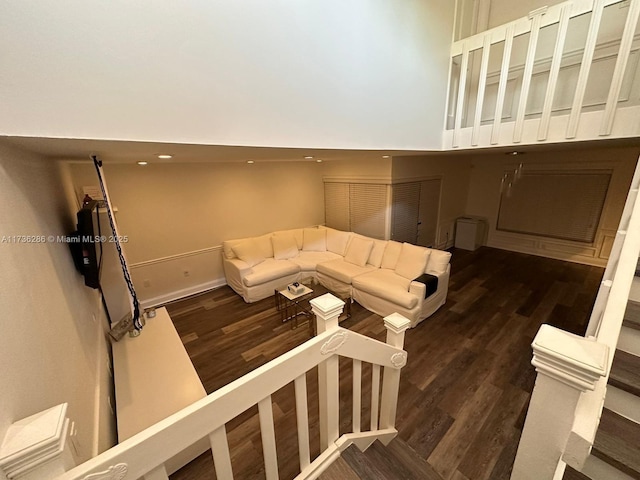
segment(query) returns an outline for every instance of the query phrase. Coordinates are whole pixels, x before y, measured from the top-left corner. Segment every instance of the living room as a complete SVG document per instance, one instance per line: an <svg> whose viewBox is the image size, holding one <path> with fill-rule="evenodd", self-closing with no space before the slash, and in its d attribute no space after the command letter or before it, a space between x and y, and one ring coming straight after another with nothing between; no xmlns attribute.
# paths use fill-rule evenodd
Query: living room
<svg viewBox="0 0 640 480"><path fill-rule="evenodd" d="M275 230L324 224L324 180L375 180L389 185L409 179L441 178L437 247L446 249L454 243L456 218L470 214L487 220L489 228L484 242L492 247L604 266L639 151L637 137L585 145L581 142L442 153L442 120L445 116L454 1L430 0L425 2L353 4L325 1L323 7L273 8L261 4L202 6L202 11L169 7L108 9L97 1L70 6L42 5L36 13L27 5L2 6L2 32L7 41L6 71L13 73L2 80L3 113L0 117L0 148L0 198L4 235L65 235L72 230L83 187L96 185L95 169L85 160L90 153L101 154L122 231L129 237L126 249L139 296L151 305L222 285L220 242ZM88 458L112 446L115 438L108 345L104 338L106 318L98 295L84 287L72 264L66 244L12 245L0 245L2 272L0 310L16 320L3 325L1 360L3 388L0 433L13 421L58 403L69 400L77 428L75 440L79 458ZM502 177L522 162L525 172L557 171L612 173L595 243L586 248L548 238L533 238L496 229ZM497 0L487 27L512 20L545 2L531 1L517 7ZM263 159L253 148L227 145L289 146L296 154L269 151ZM175 154L168 162L157 160L161 153ZM525 153L517 159L506 154L515 150ZM186 153L197 142L199 153Z"/></svg>
<svg viewBox="0 0 640 480"><path fill-rule="evenodd" d="M125 247L141 300L162 296L170 300L225 284L221 266L221 241L261 234L281 229L324 224L323 178L374 179L392 184L393 180L437 176L442 178L438 247L447 248L453 244L455 218L472 214L490 220L487 245L535 254L544 252L532 250L529 243L503 245L495 227L503 171L514 162L504 151L477 154L383 157L382 153L360 152L352 158L331 159L331 153L325 151L325 160L299 158L294 161L258 161L250 165L245 158L230 162L185 162L178 158L167 162L141 155L124 161L105 162L105 171L120 228L129 240ZM96 184L95 170L89 162L78 159L57 162L5 143L5 170L26 200L21 208L28 208L26 212L15 211L15 226L7 222L6 233L17 233L41 228L27 225L25 218L50 224L54 218L66 219L56 228L56 235L69 233L84 187ZM554 151L529 149L520 158L527 169L583 169L612 170L612 179L597 237L604 231L616 228L640 148L631 146L613 146L606 148L564 148ZM99 366L107 348L91 331L103 331L104 325L86 324L85 316L101 318L101 308L86 287L79 285L77 290L65 288L62 297L72 293L74 299L66 302L77 322L73 329L92 338L78 343L79 351L88 348L105 352L92 362L96 373L102 376L103 389L110 390L108 378L102 372L107 366ZM50 274L59 277L66 270L70 284L79 283L64 245L53 245L45 255L61 266ZM20 371L35 369L30 375L39 377L40 366L30 360L29 348L22 348L19 355ZM48 188L55 192L58 206L37 204L33 199ZM48 344L41 331L33 330L27 339L14 343L25 346L39 338ZM15 204L17 196L5 188L4 204ZM26 250L36 247L23 245L20 253L6 248L6 253L24 258ZM52 284L43 267L37 267L43 285ZM101 428L103 448L110 443L108 429ZM601 252L602 258L595 257L587 263L603 265L607 252ZM74 350L60 354L93 358L95 353L80 354ZM26 270L16 263L16 273L6 279L24 276ZM573 253L553 252L556 257L571 260ZM67 359L57 367L68 371L71 362ZM108 407L105 402L103 422L109 423ZM144 158L148 165L137 165L138 158ZM44 306L51 300L40 298ZM48 288L42 286L39 296ZM59 341L66 345L68 337Z"/></svg>
<svg viewBox="0 0 640 480"><path fill-rule="evenodd" d="M126 248L135 284L143 305L152 306L225 284L221 258L222 241L254 236L276 231L325 223L323 180L364 181L390 185L422 178L442 178L435 247L448 248L453 245L456 218L469 215L488 219L490 227L486 237L490 246L602 266L606 260L605 234L616 229L638 154L638 147L583 148L577 145L540 151L528 149L515 162L505 149L495 152L398 156L362 152L357 154L301 151L287 154L294 157L287 161L269 158L246 163L260 153L246 148L246 157L233 161L203 159L195 164L187 152L168 160L158 160L156 155L140 155L128 161L105 159L105 171L120 226L129 238ZM611 182L592 252L579 253L580 244L557 245L549 238L496 231L501 179L505 171L520 163L526 172L555 171L578 173L612 170ZM67 164L76 199L83 198L83 187L96 185L95 168L88 162L75 161ZM149 164L142 166L135 164L142 157Z"/></svg>

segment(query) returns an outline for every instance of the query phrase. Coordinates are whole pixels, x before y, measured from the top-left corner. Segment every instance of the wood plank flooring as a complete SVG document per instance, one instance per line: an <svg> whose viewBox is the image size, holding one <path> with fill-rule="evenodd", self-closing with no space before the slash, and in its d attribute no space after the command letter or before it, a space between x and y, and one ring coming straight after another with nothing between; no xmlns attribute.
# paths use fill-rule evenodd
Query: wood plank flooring
<svg viewBox="0 0 640 480"><path fill-rule="evenodd" d="M535 377L531 363L531 342L541 324L548 323L575 333L583 334L603 271L599 268L483 247L474 252L453 249L451 278L447 303L435 314L407 333L405 347L408 352L408 365L402 370L397 423L399 436L387 448L377 444L364 454L367 458L384 449L396 465L378 465L388 476L367 473L366 466L355 470L356 478L407 478L472 480L509 478ZM213 391L307 340L311 334L306 326L293 330L281 323L272 298L248 305L227 286L209 293L167 306L172 318L207 392ZM235 479L265 478L256 407L227 424ZM293 386L288 385L273 396L281 480L293 478L299 471ZM353 303L352 315L342 326L383 341L386 333L380 317ZM349 432L351 424L351 361L340 359L341 432ZM317 371L307 373L312 455L319 454L317 395ZM215 479L212 461L207 453L172 476L174 480ZM371 367L363 366L363 405L369 405ZM365 406L361 423L368 426L370 414ZM350 471L341 478L353 478Z"/></svg>

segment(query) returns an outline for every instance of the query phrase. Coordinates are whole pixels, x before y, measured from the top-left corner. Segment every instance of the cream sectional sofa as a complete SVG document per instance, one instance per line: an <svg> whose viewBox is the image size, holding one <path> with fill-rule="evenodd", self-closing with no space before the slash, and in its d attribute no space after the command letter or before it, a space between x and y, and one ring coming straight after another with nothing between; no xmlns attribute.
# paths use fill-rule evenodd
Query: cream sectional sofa
<svg viewBox="0 0 640 480"><path fill-rule="evenodd" d="M434 313L446 300L450 270L450 253L399 242L373 239L353 233L320 226L308 228L279 231L256 237L223 241L223 265L228 285L249 303L272 296L275 290L295 281L311 280L320 283L343 298L351 298L369 310L383 316L398 312L411 320L413 326Z"/></svg>

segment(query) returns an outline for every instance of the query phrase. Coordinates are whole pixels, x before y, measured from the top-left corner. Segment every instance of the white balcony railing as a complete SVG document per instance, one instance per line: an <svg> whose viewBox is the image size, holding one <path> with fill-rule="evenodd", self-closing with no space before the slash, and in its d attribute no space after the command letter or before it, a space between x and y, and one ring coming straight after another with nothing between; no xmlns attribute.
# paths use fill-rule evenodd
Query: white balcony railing
<svg viewBox="0 0 640 480"><path fill-rule="evenodd" d="M122 479L168 480L165 462L204 438L209 438L217 479L233 479L232 465L225 424L251 407L258 406L266 479L278 479L278 463L271 395L286 385L294 383L300 468L298 479L315 478L352 443L364 450L377 439L387 444L396 434L395 422L400 370L406 364L407 354L402 348L405 330L410 326L410 321L396 313L386 318L387 344L339 327L337 322L345 303L329 294L310 301L317 320L318 335L305 343L92 459L61 475L55 480ZM353 360L353 409L352 432L339 436L339 372L338 363L339 355ZM306 373L318 366L320 455L313 460L310 455ZM361 423L362 362L372 363L371 423L369 430L363 431ZM380 388L381 367L384 371L381 393Z"/></svg>
<svg viewBox="0 0 640 480"><path fill-rule="evenodd" d="M451 49L451 68L447 117L443 141L444 148L463 148L635 136L640 135L640 126L635 120L640 111L640 34L638 27L640 0L574 0L532 11L528 16L454 43Z"/></svg>

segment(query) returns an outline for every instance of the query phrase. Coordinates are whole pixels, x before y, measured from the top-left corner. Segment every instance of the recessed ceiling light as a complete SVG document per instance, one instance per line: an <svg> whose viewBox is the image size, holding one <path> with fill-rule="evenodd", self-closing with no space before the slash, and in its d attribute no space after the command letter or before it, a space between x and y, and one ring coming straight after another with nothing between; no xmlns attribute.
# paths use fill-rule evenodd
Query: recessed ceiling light
<svg viewBox="0 0 640 480"><path fill-rule="evenodd" d="M321 159L317 159L316 161L317 163L321 163L324 161Z"/></svg>
<svg viewBox="0 0 640 480"><path fill-rule="evenodd" d="M247 164L254 164L254 160L249 160L248 159Z"/></svg>
<svg viewBox="0 0 640 480"><path fill-rule="evenodd" d="M312 156L306 156L303 158L309 160L315 158Z"/></svg>
<svg viewBox="0 0 640 480"><path fill-rule="evenodd" d="M148 162L144 161L138 161L137 164L142 166L147 165L148 165Z"/></svg>
<svg viewBox="0 0 640 480"><path fill-rule="evenodd" d="M505 154L513 156L521 155L525 152L515 151L510 151L512 152L508 152Z"/></svg>
<svg viewBox="0 0 640 480"><path fill-rule="evenodd" d="M388 155L383 155L382 157L383 159L387 159L391 157Z"/></svg>
<svg viewBox="0 0 640 480"><path fill-rule="evenodd" d="M156 156L160 159L171 159L173 156L174 155L166 154L160 154Z"/></svg>

